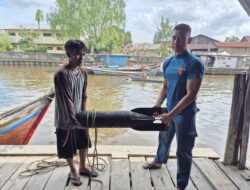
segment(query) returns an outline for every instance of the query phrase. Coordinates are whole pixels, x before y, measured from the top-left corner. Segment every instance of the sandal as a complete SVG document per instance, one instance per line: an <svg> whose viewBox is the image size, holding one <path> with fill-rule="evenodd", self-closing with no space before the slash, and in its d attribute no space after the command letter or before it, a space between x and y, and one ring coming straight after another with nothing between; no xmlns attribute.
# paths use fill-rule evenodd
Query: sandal
<svg viewBox="0 0 250 190"><path fill-rule="evenodd" d="M96 178L94 177L98 177L98 173L94 171L91 171L87 170L85 171L79 171L79 174L83 176L91 177Z"/></svg>
<svg viewBox="0 0 250 190"><path fill-rule="evenodd" d="M79 186L83 183L80 181L80 177L75 177L71 175L71 172L70 174L69 172L68 177L73 185L78 186Z"/></svg>
<svg viewBox="0 0 250 190"><path fill-rule="evenodd" d="M145 163L143 166L144 169L160 169L161 168L161 164L155 163L156 162L151 162L149 163Z"/></svg>

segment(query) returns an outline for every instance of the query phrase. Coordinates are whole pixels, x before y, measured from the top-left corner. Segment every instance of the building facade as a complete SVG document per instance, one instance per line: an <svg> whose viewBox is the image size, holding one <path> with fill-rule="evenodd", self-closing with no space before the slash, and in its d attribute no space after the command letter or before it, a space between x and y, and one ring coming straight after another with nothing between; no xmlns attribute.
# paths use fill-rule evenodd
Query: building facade
<svg viewBox="0 0 250 190"><path fill-rule="evenodd" d="M201 54L205 52L217 52L218 50L218 49L215 45L216 42L220 42L219 41L204 35L200 34L199 35L192 37L192 41L191 44L188 44L188 49L195 54Z"/></svg>
<svg viewBox="0 0 250 190"><path fill-rule="evenodd" d="M13 50L17 51L21 51L20 45L20 41L24 35L30 35L34 36L34 43L37 45L42 45L47 47L47 52L50 53L64 53L63 45L64 43L58 39L58 38L60 34L55 34L53 33L48 25L44 25L39 28L35 25L20 25L18 26L9 27L2 29L2 30L8 33L10 37L12 45L13 45L15 49Z"/></svg>
<svg viewBox="0 0 250 190"><path fill-rule="evenodd" d="M222 52L226 52L230 54L230 55L239 56L246 55L250 55L250 42L222 42L214 44L218 47L218 51L219 53Z"/></svg>

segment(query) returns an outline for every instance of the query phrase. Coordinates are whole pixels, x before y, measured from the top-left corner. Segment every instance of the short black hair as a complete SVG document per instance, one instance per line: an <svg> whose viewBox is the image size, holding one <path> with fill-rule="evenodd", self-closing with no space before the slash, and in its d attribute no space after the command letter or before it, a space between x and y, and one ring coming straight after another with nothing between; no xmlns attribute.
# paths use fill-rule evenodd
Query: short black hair
<svg viewBox="0 0 250 190"><path fill-rule="evenodd" d="M86 45L80 40L71 40L73 39L69 40L65 43L64 47L66 51L69 50L82 50L86 51Z"/></svg>
<svg viewBox="0 0 250 190"><path fill-rule="evenodd" d="M174 28L174 30L184 30L187 34L191 35L191 27L189 25L183 23L176 25Z"/></svg>

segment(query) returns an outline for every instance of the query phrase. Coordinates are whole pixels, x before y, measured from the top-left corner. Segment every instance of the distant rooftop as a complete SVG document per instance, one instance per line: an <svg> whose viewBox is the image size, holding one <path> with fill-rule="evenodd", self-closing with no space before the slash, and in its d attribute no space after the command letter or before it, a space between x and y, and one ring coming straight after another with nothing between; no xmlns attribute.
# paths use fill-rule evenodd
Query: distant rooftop
<svg viewBox="0 0 250 190"><path fill-rule="evenodd" d="M244 36L241 40L241 42L245 41L250 42L250 36Z"/></svg>
<svg viewBox="0 0 250 190"><path fill-rule="evenodd" d="M212 44L188 44L188 48L193 50L208 49L216 49L218 48L214 45Z"/></svg>
<svg viewBox="0 0 250 190"><path fill-rule="evenodd" d="M249 49L250 45L250 42L219 42L221 43L216 43L214 44L218 47L225 47L240 48L246 48L248 47Z"/></svg>
<svg viewBox="0 0 250 190"><path fill-rule="evenodd" d="M15 29L13 30L24 29L33 30L37 30L39 29L37 24L33 24L35 25L14 25L1 28L1 29L8 30ZM40 25L40 29L45 30L49 30L51 29L49 25Z"/></svg>
<svg viewBox="0 0 250 190"><path fill-rule="evenodd" d="M215 42L221 42L217 40L202 34L198 34L200 35L193 36L192 38L203 37L204 37L211 40Z"/></svg>
<svg viewBox="0 0 250 190"><path fill-rule="evenodd" d="M130 48L141 49L145 49L143 50L148 49L149 51L149 49L153 50L157 49L161 47L161 44L156 44L142 43L129 43L131 44L127 44L124 48Z"/></svg>

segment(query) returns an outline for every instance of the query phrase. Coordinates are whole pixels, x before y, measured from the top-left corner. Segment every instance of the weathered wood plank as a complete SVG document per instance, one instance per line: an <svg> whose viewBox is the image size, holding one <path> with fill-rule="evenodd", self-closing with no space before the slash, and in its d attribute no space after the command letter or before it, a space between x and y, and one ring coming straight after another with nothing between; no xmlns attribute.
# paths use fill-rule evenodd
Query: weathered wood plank
<svg viewBox="0 0 250 190"><path fill-rule="evenodd" d="M8 157L8 160L1 166L0 171L1 175L0 176L0 190L3 185L4 187L4 185L15 172L22 164L27 157L26 156L24 157ZM2 175L3 174L5 175Z"/></svg>
<svg viewBox="0 0 250 190"><path fill-rule="evenodd" d="M129 161L126 159L112 159L111 162L111 179L110 190L118 190L116 189L123 190L130 190L130 182L129 171L130 173Z"/></svg>
<svg viewBox="0 0 250 190"><path fill-rule="evenodd" d="M36 157L28 157L28 158L24 160L25 161L20 163L22 163L20 167L18 167L18 168L8 180L1 189L4 190L18 190L23 189L26 184L30 178L31 177L23 177L18 175L23 171L27 170L27 167L34 161L40 158Z"/></svg>
<svg viewBox="0 0 250 190"><path fill-rule="evenodd" d="M47 190L52 190L50 189L57 190L61 190L65 189L66 185L68 179L69 167L57 167L59 168L55 168L52 173L44 189Z"/></svg>
<svg viewBox="0 0 250 190"><path fill-rule="evenodd" d="M4 167L4 165L7 161L9 157L5 156L0 156L0 170L3 165Z"/></svg>
<svg viewBox="0 0 250 190"><path fill-rule="evenodd" d="M176 184L177 169L177 160L175 159L169 159L166 166L167 166L168 169L172 179L174 181L175 187L177 183ZM196 190L195 186L194 185L190 179L189 178L188 186L187 184L186 190Z"/></svg>
<svg viewBox="0 0 250 190"><path fill-rule="evenodd" d="M172 180L170 175L169 172L165 166L164 164L161 168L162 169L157 169L149 170L150 173L153 181L153 183L155 190L171 190L175 189L175 187ZM155 159L152 157L146 157L147 162L151 162Z"/></svg>
<svg viewBox="0 0 250 190"><path fill-rule="evenodd" d="M237 74L236 76L235 74L232 102L230 117L229 126L225 151L224 158L224 163L228 165L232 165L230 164L236 165L238 162L238 154L240 141L239 140L241 133L243 123L244 109L244 105L246 89L246 75Z"/></svg>
<svg viewBox="0 0 250 190"><path fill-rule="evenodd" d="M27 190L43 190L53 171L52 169L51 171L43 173L39 173L35 175L31 176L30 180L29 180L24 189ZM56 157L53 158L40 156L41 157L38 157L37 161L42 161L40 160L46 159L48 161L56 161L59 159ZM31 169L36 168L36 164L39 162L36 162L32 164Z"/></svg>
<svg viewBox="0 0 250 190"><path fill-rule="evenodd" d="M74 185L69 181L68 185L66 189L69 190L87 190L88 188L88 184L89 178L84 176L80 176L80 177L82 184L80 186L76 186Z"/></svg>
<svg viewBox="0 0 250 190"><path fill-rule="evenodd" d="M247 87L245 99L244 106L244 117L243 121L244 121L242 126L242 130L240 132L240 137L241 135L240 142L239 161L238 168L241 169L245 169L246 165L247 152L249 136L250 115L250 81L249 76L250 78L250 73L248 74Z"/></svg>
<svg viewBox="0 0 250 190"><path fill-rule="evenodd" d="M221 163L222 162L216 161L216 163L221 169L221 170L225 172L226 174L234 183L240 190L249 190L250 188L250 181L246 181L241 175L245 173L247 171L240 170L235 166L226 166Z"/></svg>
<svg viewBox="0 0 250 190"><path fill-rule="evenodd" d="M199 169L204 175L213 187L214 189L227 190L235 190L237 189L233 183L227 177L221 169L217 166L215 162L206 158L197 158L193 159L193 162Z"/></svg>
<svg viewBox="0 0 250 190"><path fill-rule="evenodd" d="M150 175L149 171L142 168L142 166L145 162L145 157L129 157L130 165L131 177L132 185L132 189L135 190L139 189L148 190L153 190L153 188L151 182Z"/></svg>
<svg viewBox="0 0 250 190"><path fill-rule="evenodd" d="M157 146L134 146L112 145L98 145L98 154L101 155L112 155L112 158L128 158L128 155L133 156L131 155L140 156L153 156L155 155L157 150ZM14 156L21 155L28 155L47 156L56 155L57 151L56 150L56 146L54 145L14 145L16 146L10 145L0 145L0 155L8 156L11 155L16 155ZM196 148L196 146L193 150L193 157L206 157L214 159L219 159L220 157L219 156L213 149L209 148ZM176 152L176 148L172 147L170 153L170 157L175 157ZM93 154L93 148L89 148L89 154Z"/></svg>
<svg viewBox="0 0 250 190"><path fill-rule="evenodd" d="M192 181L199 190L212 190L214 189L212 185L211 185L200 171L195 164L192 164L191 174L190 176L192 180Z"/></svg>
<svg viewBox="0 0 250 190"><path fill-rule="evenodd" d="M107 164L106 167L107 167L105 171L99 171L98 174L99 174L97 178L92 178L93 180L91 182L91 189L101 189L102 186L102 190L109 190L110 178L110 163L111 157L100 157L98 158L104 159ZM101 160L98 161L100 164L103 163ZM95 180L99 180L103 183L102 184L99 182ZM92 160L91 157L90 160Z"/></svg>

